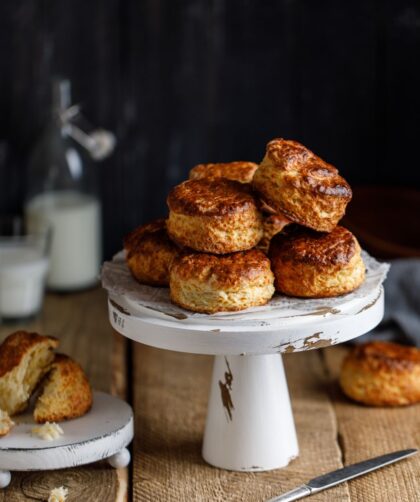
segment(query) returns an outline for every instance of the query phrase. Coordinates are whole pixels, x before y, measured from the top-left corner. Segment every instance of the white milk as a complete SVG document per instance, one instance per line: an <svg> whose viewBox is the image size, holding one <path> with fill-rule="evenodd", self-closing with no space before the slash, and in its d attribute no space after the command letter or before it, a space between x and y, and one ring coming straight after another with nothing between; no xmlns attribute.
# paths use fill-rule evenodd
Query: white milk
<svg viewBox="0 0 420 502"><path fill-rule="evenodd" d="M101 239L100 206L99 202L95 197L72 191L58 191L39 195L32 199L26 206L26 216L29 229L35 228L40 224L50 223L52 230L52 243L50 257L50 266L47 283L50 288L57 290L70 290L82 288L92 285L97 281L98 277L101 259Z"/></svg>
<svg viewBox="0 0 420 502"><path fill-rule="evenodd" d="M39 311L41 307L44 291L45 278L48 270L48 259L42 255L41 251L24 244L14 243L0 243L0 318L18 318L33 315Z"/></svg>

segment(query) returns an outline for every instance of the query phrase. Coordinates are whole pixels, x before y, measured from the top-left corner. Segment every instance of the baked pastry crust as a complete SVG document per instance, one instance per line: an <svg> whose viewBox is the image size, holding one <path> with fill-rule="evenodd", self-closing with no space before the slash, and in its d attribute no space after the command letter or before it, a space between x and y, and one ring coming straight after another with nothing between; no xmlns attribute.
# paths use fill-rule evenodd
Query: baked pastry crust
<svg viewBox="0 0 420 502"><path fill-rule="evenodd" d="M23 331L18 331L9 335L0 346L0 408L11 415L21 412L27 407L30 396L42 378L49 370L54 357L54 350L58 345L58 341L56 338Z"/></svg>
<svg viewBox="0 0 420 502"><path fill-rule="evenodd" d="M137 228L124 238L124 242L127 264L132 274L140 283L155 286L169 286L169 269L174 258L179 254L179 247L171 241L167 233L165 219L159 219L141 226Z"/></svg>
<svg viewBox="0 0 420 502"><path fill-rule="evenodd" d="M250 249L260 241L263 231L261 214L258 209L257 204L248 186L235 181L220 178L215 180L207 179L189 180L173 188L168 196L169 216L167 227L170 238L179 244L197 251L219 254L223 254Z"/></svg>
<svg viewBox="0 0 420 502"><path fill-rule="evenodd" d="M345 394L352 399L367 405L378 406L396 406L416 403L420 401L420 350L414 347L403 346L395 343L383 342L378 341L356 346L345 359L342 365L340 376L340 385Z"/></svg>
<svg viewBox="0 0 420 502"><path fill-rule="evenodd" d="M52 422L58 422L82 416L92 407L92 391L87 378L83 370L80 365L68 356L61 354L56 354L55 359L43 385L42 391L35 404L34 417L35 421L39 423Z"/></svg>
<svg viewBox="0 0 420 502"><path fill-rule="evenodd" d="M246 161L234 161L227 163L212 163L198 164L190 170L189 179L204 179L202 178L213 179L224 178L237 181L243 183L250 183L259 165L255 163Z"/></svg>
<svg viewBox="0 0 420 502"><path fill-rule="evenodd" d="M41 345L45 345L52 350L58 346L58 341L55 337L39 335L41 334L27 332L22 330L23 331L17 331L7 336L7 337L0 346L0 378L21 364L24 357L35 347Z"/></svg>
<svg viewBox="0 0 420 502"><path fill-rule="evenodd" d="M174 261L170 275L170 290L171 300L182 307L196 312L211 313L226 311L237 311L267 303L274 293L273 276L268 259L262 251L253 249L248 251L219 256L199 253L191 253L179 257Z"/></svg>
<svg viewBox="0 0 420 502"><path fill-rule="evenodd" d="M294 222L315 230L330 232L344 215L346 207L352 196L351 188L345 180L338 174L338 170L332 165L327 163L301 144L295 141L278 138L267 143L266 154L255 174L252 183L267 205L281 213Z"/></svg>
<svg viewBox="0 0 420 502"><path fill-rule="evenodd" d="M351 292L363 283L365 275L365 267L361 255L361 251L358 241L351 232L339 225L331 233L320 233L301 227L294 226L276 235L271 241L269 253L275 278L276 290L287 295L299 297L318 298L338 296Z"/></svg>

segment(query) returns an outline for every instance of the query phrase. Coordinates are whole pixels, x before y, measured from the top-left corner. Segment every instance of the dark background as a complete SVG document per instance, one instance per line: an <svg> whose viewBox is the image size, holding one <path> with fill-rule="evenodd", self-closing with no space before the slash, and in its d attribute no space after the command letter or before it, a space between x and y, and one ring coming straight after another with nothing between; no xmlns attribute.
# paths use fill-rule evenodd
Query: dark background
<svg viewBox="0 0 420 502"><path fill-rule="evenodd" d="M0 212L18 212L22 206L24 172L30 150L45 124L49 113L51 77L58 74L72 79L73 101L82 103L85 115L95 124L115 131L119 145L113 156L98 165L105 220L105 248L107 257L121 246L121 236L136 225L166 212L165 200L168 189L186 177L189 169L198 161L261 160L267 140L279 136L299 140L339 168L352 185L420 186L420 173L418 156L420 108L420 5L418 1L200 0L1 0L0 11Z"/></svg>

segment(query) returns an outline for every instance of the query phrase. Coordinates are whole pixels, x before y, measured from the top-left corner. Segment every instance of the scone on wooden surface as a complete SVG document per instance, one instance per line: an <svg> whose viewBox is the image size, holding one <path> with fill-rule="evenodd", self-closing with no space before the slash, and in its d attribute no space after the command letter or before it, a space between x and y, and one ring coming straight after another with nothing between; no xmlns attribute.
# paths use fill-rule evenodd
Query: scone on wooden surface
<svg viewBox="0 0 420 502"><path fill-rule="evenodd" d="M171 269L170 278L170 295L173 302L189 310L205 313L213 313L227 311L235 311L266 304L271 298L274 293L273 276L268 259L261 250L252 250L225 255L213 255L201 253L195 253L187 254L176 259Z"/></svg>
<svg viewBox="0 0 420 502"><path fill-rule="evenodd" d="M344 214L346 207L352 196L352 191L348 184L339 174L337 169L323 160L297 141L276 138L268 143L265 156L255 173L252 184L267 205L294 222L318 231L332 231Z"/></svg>
<svg viewBox="0 0 420 502"><path fill-rule="evenodd" d="M47 376L35 405L34 416L35 421L39 423L52 422L59 422L70 419L79 417L88 412L92 404L92 391L86 375L80 365L69 357L62 354L57 354L53 363L51 370Z"/></svg>
<svg viewBox="0 0 420 502"><path fill-rule="evenodd" d="M220 178L215 180L209 179L190 180L182 183L171 190L167 200L170 212L167 224L169 236L177 243L197 251L218 254L224 254L251 249L260 241L263 233L262 216L257 206L257 202L248 186L235 181Z"/></svg>
<svg viewBox="0 0 420 502"><path fill-rule="evenodd" d="M58 340L52 337L40 335L36 333L29 333L25 331L18 331L8 336L0 346L0 408L11 415L21 412L27 407L30 396L44 375L50 370L52 362L54 358L54 350L58 345Z"/></svg>
<svg viewBox="0 0 420 502"><path fill-rule="evenodd" d="M159 219L150 223L140 226L125 237L124 242L124 247L126 251L126 256L127 264L132 274L139 283L154 286L169 286L169 269L173 260L179 253L179 247L169 239L166 228L166 219Z"/></svg>
<svg viewBox="0 0 420 502"><path fill-rule="evenodd" d="M211 179L223 178L245 183L250 183L258 166L256 163L247 161L232 161L234 162L218 163L209 163L199 164L195 166L190 170L189 177L191 179L204 179L202 178Z"/></svg>
<svg viewBox="0 0 420 502"><path fill-rule="evenodd" d="M340 384L343 391L349 398L364 404L374 406L395 406L412 404L420 402L420 350L414 347L409 347L394 343L377 341L364 344L355 347L347 356L343 362L340 374Z"/></svg>
<svg viewBox="0 0 420 502"><path fill-rule="evenodd" d="M351 292L363 283L365 276L365 268L361 254L360 245L352 233L339 225L331 233L321 233L295 225L274 236L270 244L269 255L275 277L276 290L286 295L307 298L323 298L341 295Z"/></svg>
<svg viewBox="0 0 420 502"><path fill-rule="evenodd" d="M14 426L15 424L11 419L9 415L6 411L0 409L0 437L7 435L11 430Z"/></svg>

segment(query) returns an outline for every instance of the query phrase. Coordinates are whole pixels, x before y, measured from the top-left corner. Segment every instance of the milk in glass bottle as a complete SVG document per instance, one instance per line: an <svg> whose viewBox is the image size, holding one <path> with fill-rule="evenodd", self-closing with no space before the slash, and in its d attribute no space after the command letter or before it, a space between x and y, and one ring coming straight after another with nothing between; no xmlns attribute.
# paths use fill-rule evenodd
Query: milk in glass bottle
<svg viewBox="0 0 420 502"><path fill-rule="evenodd" d="M43 136L35 147L28 166L25 214L29 228L35 228L46 223L50 225L52 232L50 266L47 281L49 289L60 291L78 290L92 286L97 282L101 260L101 208L97 190L97 183L95 175L95 166L80 146L68 134L69 126L64 118L70 107L70 82L66 80L55 81L53 87L53 106L51 120Z"/></svg>

